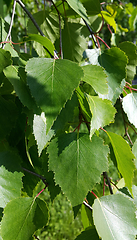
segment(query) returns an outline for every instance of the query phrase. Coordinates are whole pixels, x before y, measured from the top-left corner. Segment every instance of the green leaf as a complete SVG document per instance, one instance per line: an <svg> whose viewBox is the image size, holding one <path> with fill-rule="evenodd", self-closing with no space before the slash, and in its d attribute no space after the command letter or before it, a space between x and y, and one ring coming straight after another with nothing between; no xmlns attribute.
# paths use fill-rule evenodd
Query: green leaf
<svg viewBox="0 0 137 240"><path fill-rule="evenodd" d="M104 19L109 25L113 27L115 34L116 32L116 23L114 17L112 15L105 11L101 11L101 15L102 14Z"/></svg>
<svg viewBox="0 0 137 240"><path fill-rule="evenodd" d="M107 160L108 148L107 146L104 146L102 139L95 136L92 137L92 143L89 139L88 134L78 134L74 132L73 133L65 134L59 136L59 137L52 140L48 147L49 159L49 169L55 171L55 178L56 182L60 185L63 191L71 202L73 207L82 203L87 192L93 188L94 184L100 181L100 176L102 172L107 170L108 164Z"/></svg>
<svg viewBox="0 0 137 240"><path fill-rule="evenodd" d="M46 132L46 120L44 112L42 112L41 115L42 116L34 114L33 127L33 132L38 145L38 149L39 157L43 149L51 138L53 136L54 132L53 130L50 130L47 135Z"/></svg>
<svg viewBox="0 0 137 240"><path fill-rule="evenodd" d="M135 142L134 143L134 144L132 148L132 151L135 157L135 165L137 169L137 138Z"/></svg>
<svg viewBox="0 0 137 240"><path fill-rule="evenodd" d="M39 43L43 46L49 51L52 56L54 56L54 50L55 50L54 46L51 41L47 38L37 34L31 34L27 37L24 37L24 41L35 41Z"/></svg>
<svg viewBox="0 0 137 240"><path fill-rule="evenodd" d="M122 106L124 111L127 115L128 116L128 120L137 128L137 93L135 92L133 92L129 94L124 97L122 102Z"/></svg>
<svg viewBox="0 0 137 240"><path fill-rule="evenodd" d="M121 239L128 240L134 240L137 233L137 220L135 217L135 213L136 209L135 206L130 198L122 194L118 193L118 194L106 196L96 199L93 205L93 215L94 223L98 233L102 240L117 240Z"/></svg>
<svg viewBox="0 0 137 240"><path fill-rule="evenodd" d="M46 38L48 38L53 44L58 37L59 39L59 20L58 15L52 12L46 11L40 11L34 14L33 13L33 17L36 21L39 26L43 32ZM30 19L28 22L28 32L33 34L37 34L38 32L38 31Z"/></svg>
<svg viewBox="0 0 137 240"><path fill-rule="evenodd" d="M74 129L76 128L79 121L79 107L78 109L79 104L78 99L76 93L77 92L74 92L71 99L69 99L65 105L64 109L63 107L62 109L56 120L53 125L52 129L57 133L58 131L61 132L69 131L71 125Z"/></svg>
<svg viewBox="0 0 137 240"><path fill-rule="evenodd" d="M27 198L23 197L25 198L18 198L11 201L7 204L4 210L4 215L1 224L1 234L3 239L6 240L12 239L21 240L28 240L32 239L32 235L37 229L41 228L47 224L48 218L48 210L45 202L38 198Z"/></svg>
<svg viewBox="0 0 137 240"><path fill-rule="evenodd" d="M78 0L67 0L68 3L73 10L77 13L85 20L90 24L88 18L86 11L86 10L83 6L81 2Z"/></svg>
<svg viewBox="0 0 137 240"><path fill-rule="evenodd" d="M76 91L78 98L80 106L82 113L88 123L89 121L90 123L92 115L90 110L89 105L87 100L86 95L82 90L81 87L78 87L76 90Z"/></svg>
<svg viewBox="0 0 137 240"><path fill-rule="evenodd" d="M134 31L136 27L137 17L137 7L135 8L133 9L135 10L133 10L131 15L129 19L129 21L130 31Z"/></svg>
<svg viewBox="0 0 137 240"><path fill-rule="evenodd" d="M108 87L107 83L106 78L107 77L102 67L93 65L86 65L88 66L83 66L84 74L84 76L83 81L84 81L91 85L97 93L103 94L107 94L108 92Z"/></svg>
<svg viewBox="0 0 137 240"><path fill-rule="evenodd" d="M21 192L22 184L22 183L21 179L23 175L21 172L20 163L21 163L21 159L18 154L14 152L9 149L5 150L5 152L3 148L3 151L0 152L0 180L1 184L0 193L0 207L2 207L4 208L9 201L16 197L19 197Z"/></svg>
<svg viewBox="0 0 137 240"><path fill-rule="evenodd" d="M83 51L85 50L87 46L87 42L85 37L83 36L82 36L81 32L83 27L84 26L80 24L75 22L74 20L69 19L64 22L65 24L64 28L62 31L62 37L63 41L62 43L63 51L63 55L65 59L68 59L73 61L80 62L82 58ZM67 45L66 43L67 41Z"/></svg>
<svg viewBox="0 0 137 240"><path fill-rule="evenodd" d="M5 76L3 72L1 72L0 75L0 95L4 95L9 94L13 91L13 87L11 83L9 81Z"/></svg>
<svg viewBox="0 0 137 240"><path fill-rule="evenodd" d="M0 139L4 139L6 136L10 134L10 132L14 126L16 122L17 118L17 115L18 111L16 106L15 103L10 100L6 100L2 97L0 95Z"/></svg>
<svg viewBox="0 0 137 240"><path fill-rule="evenodd" d="M126 76L126 70L127 58L124 52L122 52L119 48L115 47L112 48L107 50L105 50L98 58L98 60L100 64L105 70L108 77L107 80L108 82L109 92L107 95L103 95L99 94L100 97L104 99L110 99L114 104L116 100L119 96L122 91L125 84L125 80L124 79Z"/></svg>
<svg viewBox="0 0 137 240"><path fill-rule="evenodd" d="M75 63L68 60L56 59L58 60L52 59L42 59L34 58L30 60L29 60L26 66L27 76L27 81L31 91L32 95L35 99L37 103L41 108L44 113L45 111L45 116L47 120L47 133L51 126L52 126L53 122L61 110L65 103L69 98L71 98L72 93L74 90L78 85L83 75L83 72L81 68Z"/></svg>
<svg viewBox="0 0 137 240"><path fill-rule="evenodd" d="M103 100L97 96L91 96L87 94L86 94L88 101L91 113L92 113L92 116L90 130L90 137L92 137L92 136L95 132L97 130L101 127L105 126L112 122L113 122L116 111L117 110L113 107L112 102L106 99Z"/></svg>
<svg viewBox="0 0 137 240"><path fill-rule="evenodd" d="M126 68L127 70L127 74L126 78L128 82L129 81L131 83L133 79L135 74L136 74L137 58L137 47L131 42L123 42L119 44L119 48L126 53L126 54L128 58L128 63Z"/></svg>
<svg viewBox="0 0 137 240"><path fill-rule="evenodd" d="M136 206L137 209L137 186L133 185L132 190L133 190L134 202ZM136 212L136 217L137 215L137 210Z"/></svg>
<svg viewBox="0 0 137 240"><path fill-rule="evenodd" d="M87 11L87 14L90 15L96 15L100 13L101 11L100 1L98 0L94 1L96 0L90 0L90 3L89 0L83 0L80 2L82 2Z"/></svg>
<svg viewBox="0 0 137 240"><path fill-rule="evenodd" d="M20 157L16 154L14 152L8 151L4 151L6 152L0 152L0 186L0 207L4 208L9 201L15 198L20 197L22 185L23 185L21 179L23 175L24 174L18 171L19 166L18 166L21 161Z"/></svg>
<svg viewBox="0 0 137 240"><path fill-rule="evenodd" d="M92 218L91 210L87 208L84 204L82 204L81 209L81 219L84 229L84 230L89 227L91 227L93 223Z"/></svg>
<svg viewBox="0 0 137 240"><path fill-rule="evenodd" d="M5 75L9 80L13 86L16 93L19 98L23 104L29 108L34 110L34 112L38 112L39 111L34 99L31 95L30 90L26 83L26 76L25 69L20 67L21 68L18 68L14 66L10 66L3 70Z"/></svg>
<svg viewBox="0 0 137 240"><path fill-rule="evenodd" d="M113 149L116 159L119 172L121 173L125 181L125 183L132 195L132 181L134 174L135 166L132 160L134 157L133 153L131 151L129 144L120 136L116 134L111 132L107 132L109 138L112 145Z"/></svg>
<svg viewBox="0 0 137 240"><path fill-rule="evenodd" d="M79 234L75 240L85 240L83 239L87 240L91 240L91 239L95 240L99 240L100 239L97 233L96 229L87 229L86 231L82 231L80 235Z"/></svg>
<svg viewBox="0 0 137 240"><path fill-rule="evenodd" d="M0 48L0 72L2 72L4 68L10 65L11 65L12 61L11 59L11 55L9 51L5 51L5 50Z"/></svg>

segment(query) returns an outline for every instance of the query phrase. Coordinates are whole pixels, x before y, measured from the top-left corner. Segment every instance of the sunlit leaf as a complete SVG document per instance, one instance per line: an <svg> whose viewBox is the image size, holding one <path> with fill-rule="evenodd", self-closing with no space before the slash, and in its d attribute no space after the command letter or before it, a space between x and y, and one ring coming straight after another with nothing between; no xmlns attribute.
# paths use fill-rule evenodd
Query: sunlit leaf
<svg viewBox="0 0 137 240"><path fill-rule="evenodd" d="M132 151L135 157L135 164L137 169L137 138L136 141L135 140L134 144L132 148Z"/></svg>
<svg viewBox="0 0 137 240"><path fill-rule="evenodd" d="M108 92L108 87L107 83L106 78L107 77L103 69L99 66L91 65L86 65L88 66L83 66L84 74L84 76L83 81L84 81L91 85L97 93L103 94L107 94Z"/></svg>
<svg viewBox="0 0 137 240"><path fill-rule="evenodd" d="M33 127L33 132L38 145L38 149L39 157L43 149L51 138L53 136L54 132L54 131L50 130L48 134L46 134L46 120L44 112L42 112L41 115L42 116L34 114Z"/></svg>
<svg viewBox="0 0 137 240"><path fill-rule="evenodd" d="M130 198L126 196L119 193L114 195L104 196L100 198L96 199L93 205L93 215L94 223L98 233L102 240L117 240L121 239L128 240L134 240L137 233L137 227L136 229L137 224L137 220L135 217L135 213L136 209L135 206Z"/></svg>
<svg viewBox="0 0 137 240"><path fill-rule="evenodd" d="M126 69L127 67L127 74L126 78L128 82L129 81L131 83L133 79L135 74L136 74L137 58L137 47L131 42L123 42L119 44L120 49L125 52L128 58L128 63Z"/></svg>
<svg viewBox="0 0 137 240"><path fill-rule="evenodd" d="M104 68L108 77L107 78L109 93L105 95L103 95L99 94L100 97L104 99L110 99L114 104L116 100L119 96L122 91L125 84L125 80L124 79L126 76L126 70L127 58L124 52L122 52L119 48L115 47L112 48L107 50L105 50L98 58L99 64Z"/></svg>
<svg viewBox="0 0 137 240"><path fill-rule="evenodd" d="M137 93L135 92L133 92L129 94L124 97L122 103L123 109L127 115L130 122L137 128Z"/></svg>
<svg viewBox="0 0 137 240"><path fill-rule="evenodd" d="M116 110L112 105L111 101L110 101L106 99L103 100L97 96L91 96L87 94L86 94L88 101L91 113L92 113L92 116L90 130L90 137L92 137L92 136L96 130L97 130L101 127L105 126L114 121L114 117L116 112Z"/></svg>
<svg viewBox="0 0 137 240"><path fill-rule="evenodd" d="M76 12L84 19L89 23L88 17L86 11L86 10L82 4L79 0L67 0L68 3L72 9Z"/></svg>
<svg viewBox="0 0 137 240"><path fill-rule="evenodd" d="M134 174L135 166L133 162L134 157L133 153L132 153L129 145L121 136L111 132L107 132L108 135L113 148L113 149L117 163L118 169L119 171L122 175L125 181L125 183L132 195L132 181Z"/></svg>

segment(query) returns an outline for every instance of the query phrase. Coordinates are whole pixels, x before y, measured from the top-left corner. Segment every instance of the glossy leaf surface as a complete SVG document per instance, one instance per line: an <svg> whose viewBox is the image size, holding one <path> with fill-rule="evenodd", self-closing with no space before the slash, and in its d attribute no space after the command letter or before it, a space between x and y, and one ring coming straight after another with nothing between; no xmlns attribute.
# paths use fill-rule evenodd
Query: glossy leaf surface
<svg viewBox="0 0 137 240"><path fill-rule="evenodd" d="M93 215L94 223L96 227L98 233L102 240L117 240L121 239L130 240L134 240L137 233L137 229L136 227L137 223L137 219L135 217L135 211L136 209L134 204L131 199L121 194L116 194L114 195L104 196L100 198L96 199L93 205ZM130 223L130 228L129 225L129 221Z"/></svg>
<svg viewBox="0 0 137 240"><path fill-rule="evenodd" d="M133 92L129 94L124 97L122 103L123 108L128 117L129 121L137 128L137 93L135 92Z"/></svg>

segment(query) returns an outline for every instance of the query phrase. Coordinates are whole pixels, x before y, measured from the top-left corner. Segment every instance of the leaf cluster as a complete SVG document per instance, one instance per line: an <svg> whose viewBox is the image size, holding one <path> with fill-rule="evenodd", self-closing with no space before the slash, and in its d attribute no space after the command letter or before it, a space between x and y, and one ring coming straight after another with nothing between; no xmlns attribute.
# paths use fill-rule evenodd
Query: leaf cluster
<svg viewBox="0 0 137 240"><path fill-rule="evenodd" d="M18 41L12 25L8 24L4 18L5 12L0 19L1 22L0 74L0 193L1 221L0 238L4 240L14 239L23 240L37 239L35 233L48 224L50 218L48 207L41 193L47 188L49 192L51 203L61 191L72 205L75 217L81 207L81 217L83 224L83 232L75 239L103 239L107 240L116 239L133 240L137 235L137 220L136 216L137 202L137 188L133 183L134 175L137 165L137 142L136 138L137 118L137 88L131 84L136 73L137 59L137 46L129 41L121 41L120 36L129 31L136 31L136 8L131 2L119 4L115 2L101 5L99 0L72 0L62 1L58 0L51 3L41 8L42 4L37 3L38 11L33 10L31 15L27 13L29 17L27 26L21 28L27 32L21 46L14 47L14 41ZM21 19L28 6L31 12L31 1L23 2L27 4L21 9L21 1L15 1L20 12ZM111 179L111 164L118 174L118 183ZM111 33L111 39L105 42L104 24ZM119 22L121 13L128 21L128 25L122 26ZM37 185L39 181L43 181L43 189L36 194ZM6 5L9 16L12 3L10 0ZM92 40L92 47L88 48L88 41ZM7 35L10 35L9 42L5 40ZM119 130L119 126L123 125L123 132ZM107 183L108 189L105 195L105 187ZM103 194L98 190L102 187ZM132 136L130 133L129 128L131 128ZM132 140L133 131L135 136ZM101 33L104 37L103 41ZM111 127L115 124L115 128Z"/></svg>

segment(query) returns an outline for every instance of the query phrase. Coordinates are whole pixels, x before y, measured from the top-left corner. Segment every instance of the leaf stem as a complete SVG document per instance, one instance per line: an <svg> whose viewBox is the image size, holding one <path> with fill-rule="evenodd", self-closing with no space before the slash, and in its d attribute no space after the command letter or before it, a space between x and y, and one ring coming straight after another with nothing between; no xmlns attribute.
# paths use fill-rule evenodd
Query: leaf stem
<svg viewBox="0 0 137 240"><path fill-rule="evenodd" d="M83 201L83 203L88 209L92 211L94 209L85 201Z"/></svg>
<svg viewBox="0 0 137 240"><path fill-rule="evenodd" d="M9 39L7 38L9 38L11 42L11 32L13 24L14 17L15 13L16 4L16 0L14 0L13 8L11 20L10 24L9 31L5 40L5 42ZM4 49L6 44L6 42L3 46L2 49Z"/></svg>
<svg viewBox="0 0 137 240"><path fill-rule="evenodd" d="M46 178L38 174L27 169L23 167L22 166L22 170L23 170L41 179L46 186L47 186L46 179Z"/></svg>
<svg viewBox="0 0 137 240"><path fill-rule="evenodd" d="M96 197L94 198L98 198L96 194L92 191L90 192Z"/></svg>
<svg viewBox="0 0 137 240"><path fill-rule="evenodd" d="M102 41L106 46L109 50L110 48L104 40L100 37L95 34L95 37Z"/></svg>
<svg viewBox="0 0 137 240"><path fill-rule="evenodd" d="M63 55L62 44L62 37L61 24L61 18L60 13L58 9L53 1L54 0L51 0L51 2L56 10L59 18L59 27L60 41L60 51L61 59L63 59Z"/></svg>
<svg viewBox="0 0 137 240"><path fill-rule="evenodd" d="M99 48L98 44L95 38L94 33L87 22L86 23L85 19L82 18L84 22L90 33L96 47L97 48Z"/></svg>
<svg viewBox="0 0 137 240"><path fill-rule="evenodd" d="M48 185L47 185L36 195L35 199L36 198L45 190Z"/></svg>
<svg viewBox="0 0 137 240"><path fill-rule="evenodd" d="M107 172L103 172L103 174L104 178L108 181L107 182L109 188L110 194L113 194L113 191L111 186L109 177L108 176Z"/></svg>

